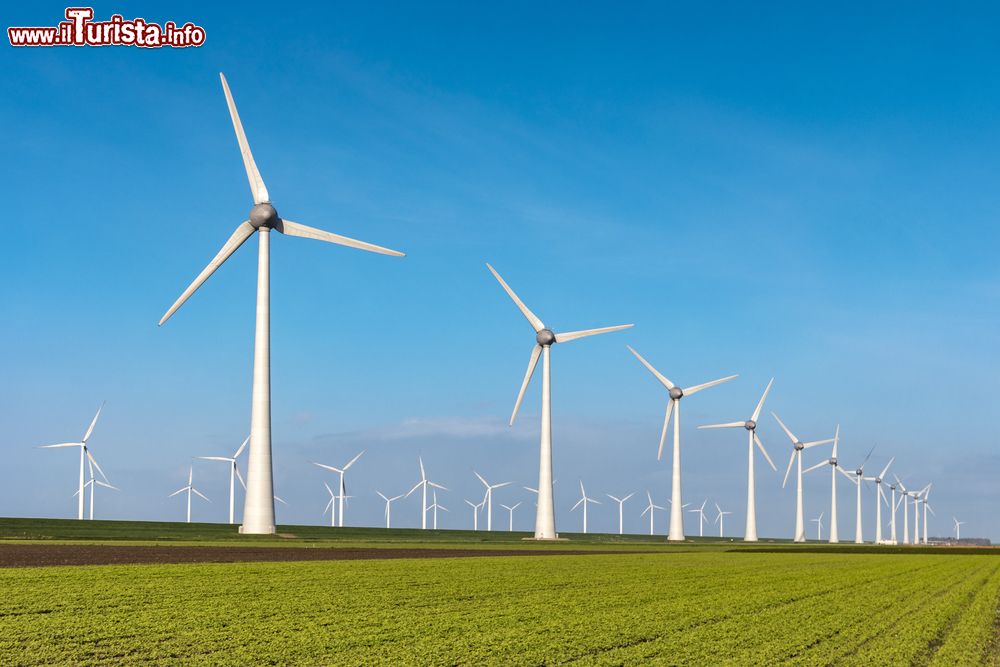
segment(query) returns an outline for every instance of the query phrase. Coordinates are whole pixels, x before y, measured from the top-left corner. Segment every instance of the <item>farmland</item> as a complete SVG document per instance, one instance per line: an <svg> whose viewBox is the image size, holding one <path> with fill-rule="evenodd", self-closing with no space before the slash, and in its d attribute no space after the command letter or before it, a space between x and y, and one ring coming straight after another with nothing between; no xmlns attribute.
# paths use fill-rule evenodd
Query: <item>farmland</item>
<svg viewBox="0 0 1000 667"><path fill-rule="evenodd" d="M659 544L639 553L568 555L542 558L500 557L428 559L89 566L0 569L0 659L5 664L177 661L238 664L289 661L338 664L538 664L542 663L629 664L652 661L673 664L983 664L996 657L995 627L1000 581L1000 559L987 549L979 555L939 553L835 552L817 546L812 552L778 545L772 553L712 544L675 547ZM637 544L620 547L635 552Z"/></svg>

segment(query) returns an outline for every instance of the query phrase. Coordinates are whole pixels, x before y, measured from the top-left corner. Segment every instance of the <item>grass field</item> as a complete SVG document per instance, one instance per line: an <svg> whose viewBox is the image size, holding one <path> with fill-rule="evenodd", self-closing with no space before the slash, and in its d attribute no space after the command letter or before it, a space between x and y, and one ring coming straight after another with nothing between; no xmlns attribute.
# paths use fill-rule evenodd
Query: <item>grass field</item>
<svg viewBox="0 0 1000 667"><path fill-rule="evenodd" d="M648 663L704 665L735 664L972 665L996 663L1000 560L987 550L894 553L872 548L858 552L832 551L821 546L761 545L771 553L726 543L676 546L654 541L640 553L525 558L521 557L424 560L102 566L0 569L0 664L63 664L143 662L222 664L298 663L323 664L633 664ZM71 536L53 524L39 522L23 536L35 539L106 540L151 539L151 533L137 535L127 526L114 538L112 527L92 525L87 533L76 521ZM468 545L476 534L408 536L383 536L386 547L397 541L439 547L450 543ZM160 528L178 542L225 542L211 527ZM352 535L300 537L329 545L338 541L374 543L369 530L357 529ZM605 538L590 536L590 544L618 549ZM633 552L647 540L636 539L622 545ZM585 546L583 539L548 546ZM3 521L0 534L10 538L10 525ZM284 545L296 538L271 539Z"/></svg>

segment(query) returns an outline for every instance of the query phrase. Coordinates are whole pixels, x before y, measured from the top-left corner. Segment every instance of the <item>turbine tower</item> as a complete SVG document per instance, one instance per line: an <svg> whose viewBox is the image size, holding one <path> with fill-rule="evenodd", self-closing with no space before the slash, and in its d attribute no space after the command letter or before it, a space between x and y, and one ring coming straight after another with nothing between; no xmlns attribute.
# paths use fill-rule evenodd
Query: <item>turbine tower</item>
<svg viewBox="0 0 1000 667"><path fill-rule="evenodd" d="M473 471L476 477L482 482L486 489L483 502L484 502L487 509L487 531L492 531L492 492L496 489L510 485L512 482L507 482L491 485L477 472Z"/></svg>
<svg viewBox="0 0 1000 667"><path fill-rule="evenodd" d="M569 342L576 339L631 328L630 324L557 334L547 327L520 299L492 266L487 263L487 267L536 332L535 344L530 355L526 373L522 382L509 423L513 425L526 389L532 377L540 355L542 359L542 399L538 498L534 538L539 540L546 539L557 539L553 498L551 420L550 351L553 344Z"/></svg>
<svg viewBox="0 0 1000 667"><path fill-rule="evenodd" d="M909 494L905 486L898 476L893 475L900 490L900 503L904 510L902 540L902 544L909 544L909 524L908 517L909 508L907 501Z"/></svg>
<svg viewBox="0 0 1000 667"><path fill-rule="evenodd" d="M87 453L89 453L87 442L92 434L104 405L103 401L84 436L80 442L73 442L39 446L36 448L61 448L80 447L80 453L79 480L78 497L78 519L83 521L84 517L85 472L85 461Z"/></svg>
<svg viewBox="0 0 1000 667"><path fill-rule="evenodd" d="M249 534L271 534L275 532L271 439L270 363L270 313L269 246L271 229L286 235L313 239L387 255L402 256L400 252L317 229L281 218L274 207L254 160L226 79L220 72L220 78L248 178L254 204L247 220L240 224L214 258L183 293L160 320L160 326L253 234L258 233L258 269L251 414L250 446L243 523L239 532Z"/></svg>
<svg viewBox="0 0 1000 667"><path fill-rule="evenodd" d="M653 501L650 493L647 489L648 504L640 516L644 516L649 512L650 530L649 535L654 535L655 521L655 510L657 509L664 510L664 507L656 505Z"/></svg>
<svg viewBox="0 0 1000 667"><path fill-rule="evenodd" d="M391 503L404 497L404 495L399 495L392 497L387 497L379 491L376 492L386 503L384 515L385 513L386 527L387 529L391 528Z"/></svg>
<svg viewBox="0 0 1000 667"><path fill-rule="evenodd" d="M862 502L861 486L864 475L864 468L873 452L875 447L873 446L859 468L854 471L853 474L845 472L843 473L856 484L856 523L855 544L863 544Z"/></svg>
<svg viewBox="0 0 1000 667"><path fill-rule="evenodd" d="M89 449L86 452L88 464L88 472L89 476L85 486L90 488L89 513L89 520L94 520L94 499L96 486L102 486L111 490L121 490L111 484ZM95 467L103 479L97 479L94 474ZM72 495L76 496L80 494L79 490Z"/></svg>
<svg viewBox="0 0 1000 667"><path fill-rule="evenodd" d="M724 516L732 514L732 512L722 510L718 503L714 503L718 513L715 522L719 524L719 536L721 539L724 535Z"/></svg>
<svg viewBox="0 0 1000 667"><path fill-rule="evenodd" d="M345 475L347 471L365 452L365 450L359 453L340 469L329 465L313 462L316 466L339 474L339 497L338 501L339 527L344 527L344 502L346 495Z"/></svg>
<svg viewBox="0 0 1000 667"><path fill-rule="evenodd" d="M245 483L239 471L237 460L247 446L249 439L249 435L231 457L208 456L206 457L195 457L201 460L209 460L225 462L229 464L230 472L229 517L229 524L235 524L235 481L238 477L241 484L245 489Z"/></svg>
<svg viewBox="0 0 1000 667"><path fill-rule="evenodd" d="M802 453L804 449L834 442L834 439L818 440L804 443L792 433L773 411L772 415L792 442L793 447L782 486L784 489L793 464L797 462L796 516L794 542L806 542L804 523L803 504Z"/></svg>
<svg viewBox="0 0 1000 667"><path fill-rule="evenodd" d="M881 487L882 482L894 460L894 456L879 474L873 477L867 477L861 478L865 481L871 481L875 483L876 491L875 497L876 503L876 534L875 543L880 545L883 541L882 534L882 522L881 511L882 501L888 506L888 501Z"/></svg>
<svg viewBox="0 0 1000 667"><path fill-rule="evenodd" d="M748 472L746 524L744 541L753 542L758 541L756 521L754 455L754 445L758 447L773 470L778 471L756 433L757 422L765 400L773 384L774 378L772 378L765 389L749 420L713 425L704 425L697 428L702 429L731 428L744 428L748 434Z"/></svg>
<svg viewBox="0 0 1000 667"><path fill-rule="evenodd" d="M896 515L897 514L898 506L896 494L897 484L893 482L894 483L890 483L891 497L890 507L891 511L890 526L890 543L895 545L897 542Z"/></svg>
<svg viewBox="0 0 1000 667"><path fill-rule="evenodd" d="M846 473L839 465L837 456L839 440L839 423L835 432L832 454L830 458L815 465L803 471L804 474L811 472L827 465L830 465L831 481L831 510L829 533L829 543L839 543L837 511L837 504L836 477L838 470L846 475Z"/></svg>
<svg viewBox="0 0 1000 667"><path fill-rule="evenodd" d="M683 389L675 385L655 368L635 350L631 346L627 346L628 350L643 364L668 392L669 400L666 409L657 456L657 460L661 459L670 421L673 415L673 436L671 510L670 527L667 540L681 541L685 539L683 527L680 451L679 423L680 419L680 401L683 397L692 395L702 390L723 383L739 376L733 375Z"/></svg>
<svg viewBox="0 0 1000 667"><path fill-rule="evenodd" d="M923 516L923 544L928 545L928 525L927 512L930 511L932 515L935 515L933 509L929 506L928 499L929 494L932 484L928 484L923 491L923 495L922 502L924 511Z"/></svg>
<svg viewBox="0 0 1000 667"><path fill-rule="evenodd" d="M587 519L588 515L587 510L588 503L601 504L598 500L587 498L582 480L580 481L581 499L570 509L573 511L582 504L583 508L583 533L585 534L588 532L587 527Z"/></svg>
<svg viewBox="0 0 1000 667"><path fill-rule="evenodd" d="M409 497L413 493L419 488L422 489L422 493L421 500L422 504L421 521L421 529L426 529L427 515L427 511L429 507L427 503L427 491L428 487L443 490L448 490L446 487L431 481L426 477L425 469L422 461L422 457L418 457L421 479L410 491L405 494L405 497Z"/></svg>
<svg viewBox="0 0 1000 667"><path fill-rule="evenodd" d="M211 503L211 501L199 491L193 487L193 465L189 467L189 476L187 485L170 494L167 498L186 492L187 496L186 522L191 524L191 499L192 493Z"/></svg>
<svg viewBox="0 0 1000 667"><path fill-rule="evenodd" d="M619 504L619 535L623 535L623 507L624 503L634 495L634 491L621 499L610 494L606 494L608 497Z"/></svg>

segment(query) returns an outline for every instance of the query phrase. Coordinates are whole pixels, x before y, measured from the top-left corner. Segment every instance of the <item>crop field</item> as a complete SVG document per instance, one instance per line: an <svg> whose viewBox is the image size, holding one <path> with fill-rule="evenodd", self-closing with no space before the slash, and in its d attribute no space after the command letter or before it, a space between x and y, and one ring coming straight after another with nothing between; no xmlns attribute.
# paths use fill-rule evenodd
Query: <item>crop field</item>
<svg viewBox="0 0 1000 667"><path fill-rule="evenodd" d="M993 664L997 656L997 607L1000 594L1000 559L987 549L979 555L775 550L664 549L640 553L426 559L0 568L0 661L4 664L68 664L142 662L222 664L299 663L348 664L640 664L913 664Z"/></svg>

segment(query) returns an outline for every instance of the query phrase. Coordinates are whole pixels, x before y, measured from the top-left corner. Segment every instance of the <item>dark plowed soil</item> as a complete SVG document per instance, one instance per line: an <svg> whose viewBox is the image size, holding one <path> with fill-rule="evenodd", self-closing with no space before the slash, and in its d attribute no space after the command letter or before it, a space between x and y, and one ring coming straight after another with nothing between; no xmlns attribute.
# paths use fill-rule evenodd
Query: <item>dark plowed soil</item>
<svg viewBox="0 0 1000 667"><path fill-rule="evenodd" d="M160 546L29 544L2 544L0 548L0 567L27 567L73 565L144 564L167 563L208 563L270 561L303 561L470 557L511 556L582 555L613 552L561 550L446 549L394 548L286 547L244 547Z"/></svg>

